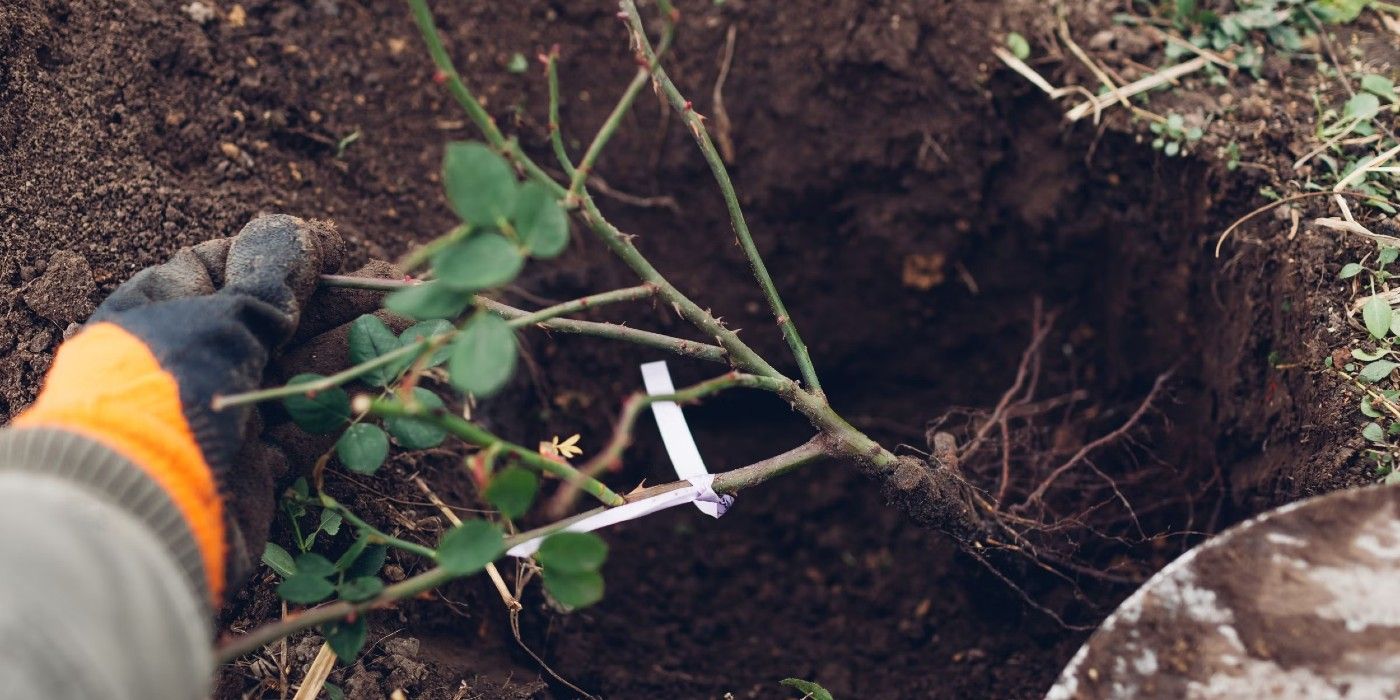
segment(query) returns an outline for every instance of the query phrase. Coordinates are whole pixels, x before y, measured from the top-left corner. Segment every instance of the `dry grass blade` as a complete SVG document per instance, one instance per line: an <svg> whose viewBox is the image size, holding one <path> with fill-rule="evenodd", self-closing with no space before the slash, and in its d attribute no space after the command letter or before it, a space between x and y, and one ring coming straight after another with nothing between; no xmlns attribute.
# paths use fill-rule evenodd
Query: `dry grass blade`
<svg viewBox="0 0 1400 700"><path fill-rule="evenodd" d="M317 655L308 669L307 675L292 700L314 700L320 693L335 663L336 655L328 643L323 643Z"/></svg>
<svg viewBox="0 0 1400 700"><path fill-rule="evenodd" d="M512 612L519 611L522 607L518 599L512 595L494 563L488 563L485 568L503 602ZM437 507L444 516L454 527L461 524L461 520L436 494L420 476L415 475L412 479L433 505Z"/></svg>
<svg viewBox="0 0 1400 700"><path fill-rule="evenodd" d="M1093 101L1080 104L1066 113L1066 118L1072 122L1080 120L1092 113L1112 105L1116 101L1124 104L1136 113L1145 112L1125 102L1127 98L1140 94L1204 68L1211 63L1210 59L1204 56L1197 57L1158 72L1123 86L1112 93L1096 97Z"/></svg>

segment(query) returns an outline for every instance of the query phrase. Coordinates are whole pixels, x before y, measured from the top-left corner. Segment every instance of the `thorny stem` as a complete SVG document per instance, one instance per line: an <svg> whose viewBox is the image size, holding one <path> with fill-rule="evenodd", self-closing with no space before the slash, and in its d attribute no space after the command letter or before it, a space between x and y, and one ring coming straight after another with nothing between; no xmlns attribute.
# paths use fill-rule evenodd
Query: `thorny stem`
<svg viewBox="0 0 1400 700"><path fill-rule="evenodd" d="M669 394L650 395L643 392L635 392L625 400L615 428L609 441L602 450L578 468L581 473L591 477L620 466L622 455L632 442L635 424L645 408L659 402L693 403L704 397L733 388L744 387L779 393L789 392L795 388L791 380L762 377L735 372L731 372L676 391ZM548 512L551 517L561 517L573 503L577 494L577 489L560 489L550 505Z"/></svg>
<svg viewBox="0 0 1400 700"><path fill-rule="evenodd" d="M520 149L517 143L506 138L492 118L461 79L438 35L436 27L426 0L407 0L433 62L443 78L450 93L482 131L489 143L514 161L534 179L549 187L558 196L564 196L565 188L557 183Z"/></svg>
<svg viewBox="0 0 1400 700"><path fill-rule="evenodd" d="M625 341L674 353L682 356L722 363L726 361L726 351L720 347L633 328L617 324L554 318L559 315L619 302L645 298L656 293L655 287L646 284L588 296L530 312L479 295L476 299L477 303L508 320L508 325L516 329L531 325L548 330ZM421 340L342 371L314 381L215 397L210 405L217 411L230 407L322 391L345 384L377 368L390 365L401 359L439 347L454 337L458 331L454 329ZM414 282L332 275L325 275L321 282L330 286L386 291L412 286Z"/></svg>
<svg viewBox="0 0 1400 700"><path fill-rule="evenodd" d="M660 296L675 306L682 317L710 336L715 337L728 352L738 368L766 376L779 377L780 373L754 352L731 331L669 283L641 254L624 234L606 220L586 190L580 196L586 222L613 252L634 270L643 281L656 285ZM516 161L532 179L549 188L558 197L564 197L568 191L520 151L518 144L506 139L460 78L442 44L426 0L407 0L435 66L445 78L450 91L462 105L468 116L482 131L488 142Z"/></svg>
<svg viewBox="0 0 1400 700"><path fill-rule="evenodd" d="M807 389L820 398L824 397L814 366L794 322L785 306L752 238L731 180L721 157L711 140L700 116L673 83L660 63L646 35L639 12L632 0L622 0L621 4L636 44L643 53L646 64L651 67L654 79L673 107L686 123L710 168L719 186L729 212L733 229L747 257L754 275L759 283L786 340L797 362Z"/></svg>
<svg viewBox="0 0 1400 700"><path fill-rule="evenodd" d="M544 330L597 337L628 342L669 352L683 356L724 364L727 360L727 351L721 347L638 329L619 324L568 319L553 319L534 324ZM479 302L492 312L512 320L512 326L517 327L513 321L529 313L494 300L483 299Z"/></svg>
<svg viewBox="0 0 1400 700"><path fill-rule="evenodd" d="M587 296L566 302L510 319L509 324L512 328L519 328L544 322L557 317L596 307L614 303L644 299L655 295L656 289L653 285L645 284Z"/></svg>
<svg viewBox="0 0 1400 700"><path fill-rule="evenodd" d="M475 302L509 321L508 325L517 329L530 325L546 330L629 342L692 358L721 363L727 362L727 351L722 347L628 327L620 324L555 318L560 315L587 308L595 308L602 305L657 295L659 290L654 286L645 284L635 287L592 295L533 312L520 309L484 296L476 296ZM391 291L418 284L411 281L387 280L334 275L322 276L322 283L332 286L367 289L381 291ZM223 398L218 406L227 406L245 402L245 394ZM316 389L325 389L335 385L322 382L317 383ZM454 331L438 337L449 340ZM287 395L279 393L271 398Z"/></svg>
<svg viewBox="0 0 1400 700"><path fill-rule="evenodd" d="M547 458L537 452L504 440L477 425L446 411L430 409L418 404L410 404L391 399L371 399L365 395L356 401L368 400L367 412L380 417L403 417L430 423L456 436L466 442L484 448L499 445L500 451L512 455L525 465L537 471L552 475L585 491L606 505L615 506L625 502L621 497L596 479L584 475L569 465Z"/></svg>
<svg viewBox="0 0 1400 700"><path fill-rule="evenodd" d="M659 56L664 55L668 49L674 35L674 26L668 20L662 40L650 61L641 64L633 78L588 147L582 160L572 174L566 201L571 206L576 203L595 164L605 146L615 133L622 120L630 110L637 96L648 81L650 74L659 64Z"/></svg>
<svg viewBox="0 0 1400 700"><path fill-rule="evenodd" d="M320 499L322 505L338 513L346 520L350 521L355 527L368 535L371 543L383 544L415 554L436 561L436 553L432 548L389 535L363 520L328 494L322 493Z"/></svg>
<svg viewBox="0 0 1400 700"><path fill-rule="evenodd" d="M586 189L581 193L582 217L609 249L634 271L642 281L656 286L658 296L672 304L680 315L704 333L714 338L725 351L732 366L757 375L780 379L784 376L742 341L738 335L676 288L643 256L630 239L606 219ZM824 395L797 388L790 398L795 409L808 418L818 429L832 437L828 452L886 471L897 461L895 456L852 426L827 405ZM461 81L443 48L425 0L407 0L413 9L415 18L436 65L447 78L454 95L463 94L470 98L472 94ZM502 144L510 157L514 157L530 177L547 186L559 197L563 197L567 191L527 158L513 141ZM505 140L498 128L472 97L465 106L468 115L495 146ZM631 2L629 20L641 25ZM707 150L707 157L716 155L712 146ZM665 73L658 70L659 78L665 78ZM675 19L673 10L666 19ZM818 391L817 386L808 386L814 392ZM702 128L696 138L704 136ZM708 138L704 137L702 144L708 144Z"/></svg>
<svg viewBox="0 0 1400 700"><path fill-rule="evenodd" d="M340 620L372 610L389 607L397 601L414 597L441 586L457 577L440 567L436 567L386 587L379 595L357 604L342 600L305 611L257 628L246 634L222 643L216 651L216 663L225 664L298 631ZM830 451L821 435L791 450L745 467L717 475L712 487L720 494L732 494L789 472L826 455ZM579 520L603 511L599 508L540 528L505 538L501 554L519 544L560 530ZM677 481L640 490L628 495L625 501L630 502L665 493L685 486L687 482Z"/></svg>

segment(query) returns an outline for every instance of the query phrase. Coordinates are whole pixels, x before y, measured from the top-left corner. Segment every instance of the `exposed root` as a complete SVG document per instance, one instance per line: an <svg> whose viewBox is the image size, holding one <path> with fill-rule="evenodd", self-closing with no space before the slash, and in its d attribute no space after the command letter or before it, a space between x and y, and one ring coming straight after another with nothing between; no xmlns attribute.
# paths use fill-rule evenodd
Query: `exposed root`
<svg viewBox="0 0 1400 700"><path fill-rule="evenodd" d="M1162 421L1156 406L1164 399L1171 371L1158 375L1147 392L1127 406L1094 402L1086 389L1059 386L1050 397L1040 397L1045 354L1056 315L1034 301L1029 339L1013 380L991 409L955 409L930 422L925 435L930 453L927 462L907 455L883 478L886 497L922 525L956 537L965 550L1026 599L1069 629L1066 613L1036 601L1006 568L1019 566L1027 576L1038 570L1072 583L1076 598L1095 608L1094 597L1080 590L1080 583L1114 587L1141 583L1162 554L1171 555L1170 540L1192 536L1198 505L1218 484L1218 478L1201 478L1199 488L1161 476L1174 471L1155 457L1140 440Z"/></svg>

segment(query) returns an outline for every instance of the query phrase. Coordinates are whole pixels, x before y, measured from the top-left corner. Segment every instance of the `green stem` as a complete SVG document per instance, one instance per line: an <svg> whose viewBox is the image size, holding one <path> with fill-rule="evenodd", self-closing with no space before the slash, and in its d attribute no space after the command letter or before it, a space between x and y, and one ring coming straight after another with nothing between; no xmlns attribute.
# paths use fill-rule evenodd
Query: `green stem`
<svg viewBox="0 0 1400 700"><path fill-rule="evenodd" d="M642 25L641 18L633 0L622 0L622 6L637 44L644 53L647 64L651 66L653 76L673 107L686 123L718 183L731 219L732 226L786 340L799 366L806 388L820 398L824 397L818 378L804 342L782 300L751 235L731 180L721 157L711 141L702 118L675 86L659 62Z"/></svg>
<svg viewBox="0 0 1400 700"><path fill-rule="evenodd" d="M400 600L412 598L441 586L457 577L440 567L435 567L387 587L376 597L357 603L339 601L294 614L276 622L261 626L246 634L226 641L219 645L215 654L216 664L226 664L299 631L389 606ZM790 472L827 454L828 450L822 437L818 436L798 447L760 462L717 475L713 485L718 494L731 494ZM563 529L583 518L602 512L604 508L597 509L539 528L506 538L498 556L516 545ZM686 482L677 481L636 491L625 498L627 503L662 494L685 486Z"/></svg>
<svg viewBox="0 0 1400 700"><path fill-rule="evenodd" d="M537 452L506 441L484 429L460 417L442 410L432 410L419 405L409 405L393 399L372 399L361 397L356 401L369 400L368 412L380 417L405 417L433 424L470 444L485 448L497 445L502 452L512 455L525 465L537 471L552 475L587 492L606 505L615 506L625 502L621 497L596 479L584 475L569 465L546 458Z"/></svg>
<svg viewBox="0 0 1400 700"><path fill-rule="evenodd" d="M557 197L561 197L567 192L519 148L518 143L505 137L493 119L462 80L442 43L430 10L425 0L407 0L416 23L434 64L445 80L449 92L483 133L488 143L509 157L534 179L549 187Z"/></svg>
<svg viewBox="0 0 1400 700"><path fill-rule="evenodd" d="M673 26L668 20L663 38L651 62L643 63L586 150L584 157L572 175L566 200L570 205L575 204L585 185L587 178L592 172L595 164L607 143L612 138L625 115L629 112L636 98L647 83L655 63L668 49L674 34Z"/></svg>
<svg viewBox="0 0 1400 700"><path fill-rule="evenodd" d="M546 69L549 101L548 108L548 127L551 144L556 158L563 169L567 178L573 176L575 168L565 148L562 135L562 128L559 116L559 91L557 67L558 57L557 46L546 55Z"/></svg>
<svg viewBox="0 0 1400 700"><path fill-rule="evenodd" d="M310 394L339 386L380 367L392 365L402 358L412 356L427 349L431 343L438 342L455 334L455 330L433 336L388 352L376 358L331 375L310 382L258 390L224 396L214 396L211 405L213 410L218 411L229 407L253 403L296 395Z"/></svg>
<svg viewBox="0 0 1400 700"><path fill-rule="evenodd" d="M327 494L321 493L320 498L322 505L335 511L362 531L368 533L370 540L416 554L436 562L436 553L434 549L387 534L357 516L349 509Z"/></svg>
<svg viewBox="0 0 1400 700"><path fill-rule="evenodd" d="M586 296L511 318L508 325L515 329L544 322L565 315L609 304L643 299L656 295L656 288L652 285L645 284Z"/></svg>
<svg viewBox="0 0 1400 700"><path fill-rule="evenodd" d="M327 275L320 276L320 285L327 287L358 289L385 292L390 292L419 284L419 280L399 279L371 278L348 275Z"/></svg>
<svg viewBox="0 0 1400 700"><path fill-rule="evenodd" d="M632 244L629 239L605 219L585 190L581 197L587 223L612 251L634 270L643 281L656 285L660 296L677 308L682 317L710 336L715 338L728 353L737 368L765 376L782 377L780 373L754 352L731 331L669 283ZM480 105L460 78L443 47L425 0L407 0L435 65L446 77L450 92L462 105L468 116L482 131L489 142L516 160L531 178L549 188L558 197L565 197L567 189L555 181L520 151L518 143L506 140L495 123Z"/></svg>
<svg viewBox="0 0 1400 700"><path fill-rule="evenodd" d="M614 134L622 119L630 109L636 97L648 81L648 70L642 67L629 84L623 94L587 149L582 159L573 173L566 197L566 203L571 204L575 203L585 183L604 147Z"/></svg>
<svg viewBox="0 0 1400 700"><path fill-rule="evenodd" d="M509 321L510 326L517 329L532 325L546 330L629 342L689 357L720 363L726 362L726 351L722 347L632 328L620 324L555 318L560 315L613 303L646 298L658 294L656 286L643 285L593 295L532 312L523 310L483 296L476 297L476 302ZM419 284L415 281L386 280L337 275L322 275L322 284L329 286L391 291ZM244 401L244 394L221 399L216 405L222 406ZM321 380L315 388L323 389L333 385ZM273 398L300 392L292 391L267 396ZM444 335L448 339L453 331Z"/></svg>
<svg viewBox="0 0 1400 700"><path fill-rule="evenodd" d="M592 197L585 192L581 199L587 223L607 246L644 281L656 287L658 296L672 304L681 316L705 334L714 338L727 353L736 368L752 373L775 378L782 378L782 374L741 340L736 332L729 329L674 286L656 269L625 235L603 217Z"/></svg>
<svg viewBox="0 0 1400 700"><path fill-rule="evenodd" d="M631 343L679 355L723 364L727 362L728 355L725 349L718 346L633 328L619 324L568 319L554 319L535 324L539 328L549 331L589 336ZM526 313L492 300L481 302L494 313L513 319L512 313Z"/></svg>
<svg viewBox="0 0 1400 700"><path fill-rule="evenodd" d="M471 227L465 223L455 227L446 234L437 237L423 245L412 250L402 260L401 267L405 272L410 273L426 264L437 252L466 237L471 231Z"/></svg>

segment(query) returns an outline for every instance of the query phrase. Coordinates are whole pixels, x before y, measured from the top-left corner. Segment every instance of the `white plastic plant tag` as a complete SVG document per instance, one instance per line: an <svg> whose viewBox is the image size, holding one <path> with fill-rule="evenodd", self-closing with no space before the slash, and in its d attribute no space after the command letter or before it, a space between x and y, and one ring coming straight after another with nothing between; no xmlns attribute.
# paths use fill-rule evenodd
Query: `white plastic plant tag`
<svg viewBox="0 0 1400 700"><path fill-rule="evenodd" d="M655 402L651 406L664 444L678 477L698 485L701 479L706 479L706 486L713 478L706 468L680 406L673 402ZM675 389L665 360L640 365L647 393L654 396L674 393ZM695 501L696 507L706 514L716 518L721 517L734 502L734 497L729 495L720 496L707 488L707 492Z"/></svg>
<svg viewBox="0 0 1400 700"><path fill-rule="evenodd" d="M673 402L656 402L651 405L666 448L678 476L689 485L661 494L605 510L567 526L562 531L587 532L642 517L672 507L693 503L703 512L715 518L721 517L734 502L734 496L717 494L713 489L714 476L706 469L680 407ZM650 395L675 393L674 387L665 361L641 365L645 387ZM543 536L518 544L507 551L507 555L522 558L531 556L539 549Z"/></svg>
<svg viewBox="0 0 1400 700"><path fill-rule="evenodd" d="M588 532L608 526L642 517L669 508L694 502L708 494L713 494L710 483L713 477L706 479L700 479L701 484L693 484L655 496L608 509L565 527L562 531L577 532ZM532 556L540 547L543 537L539 537L521 543L506 551L509 556L522 558Z"/></svg>

